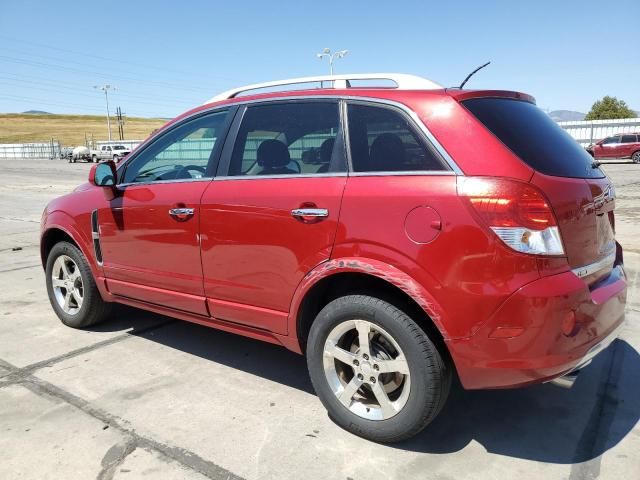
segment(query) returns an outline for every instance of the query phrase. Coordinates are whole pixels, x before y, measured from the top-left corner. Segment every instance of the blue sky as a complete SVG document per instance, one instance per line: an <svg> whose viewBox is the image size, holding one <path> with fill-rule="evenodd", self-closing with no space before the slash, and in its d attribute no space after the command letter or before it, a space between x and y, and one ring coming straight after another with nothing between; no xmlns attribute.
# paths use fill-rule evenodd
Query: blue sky
<svg viewBox="0 0 640 480"><path fill-rule="evenodd" d="M639 1L617 1L607 6L600 1L458 2L401 1L241 1L104 1L4 1L0 11L0 113L36 109L59 113L103 114L104 98L92 85L108 83L117 86L110 103L129 115L172 117L225 89L238 85L283 78L327 73L328 65L314 57L322 48L349 49L349 55L336 63L337 73L396 71L426 76L446 86L456 85L475 67L490 59L493 63L471 80L467 87L515 89L533 94L542 108L587 111L596 99L609 94L625 100L633 109L640 110L640 58L638 54Z"/></svg>

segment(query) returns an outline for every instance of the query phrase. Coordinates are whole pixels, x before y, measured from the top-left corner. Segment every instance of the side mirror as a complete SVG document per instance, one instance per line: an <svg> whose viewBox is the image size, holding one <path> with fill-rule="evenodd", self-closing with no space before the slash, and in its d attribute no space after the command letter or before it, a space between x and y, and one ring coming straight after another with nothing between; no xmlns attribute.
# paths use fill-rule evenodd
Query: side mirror
<svg viewBox="0 0 640 480"><path fill-rule="evenodd" d="M89 175L89 182L100 187L115 187L117 176L115 163L111 160L103 162L94 165L91 169Z"/></svg>

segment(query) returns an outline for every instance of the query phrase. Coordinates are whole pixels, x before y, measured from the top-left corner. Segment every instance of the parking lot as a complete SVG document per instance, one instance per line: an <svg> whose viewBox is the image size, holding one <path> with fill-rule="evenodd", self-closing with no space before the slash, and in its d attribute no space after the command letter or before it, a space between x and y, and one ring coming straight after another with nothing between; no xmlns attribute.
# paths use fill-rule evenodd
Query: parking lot
<svg viewBox="0 0 640 480"><path fill-rule="evenodd" d="M637 293L640 258L640 165L614 164L604 167L617 186L617 237L625 248L625 261L630 283L627 322L620 338L585 370L570 391L548 384L516 390L466 392L456 385L443 412L424 432L408 442L390 446L376 444L348 434L332 423L310 386L304 358L279 347L129 308L118 308L112 321L86 331L71 330L60 323L48 303L38 248L40 215L46 202L85 181L90 164L71 164L58 160L1 160L0 205L0 478L148 478L344 479L489 479L498 478L541 479L632 479L640 473L640 300Z"/></svg>

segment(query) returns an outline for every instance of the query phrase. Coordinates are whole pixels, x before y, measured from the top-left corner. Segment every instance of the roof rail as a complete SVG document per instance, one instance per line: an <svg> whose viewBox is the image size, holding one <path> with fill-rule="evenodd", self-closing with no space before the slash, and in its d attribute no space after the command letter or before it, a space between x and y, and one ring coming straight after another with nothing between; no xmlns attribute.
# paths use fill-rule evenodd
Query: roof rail
<svg viewBox="0 0 640 480"><path fill-rule="evenodd" d="M249 91L289 85L322 82L332 82L333 88L351 88L350 81L365 80L389 80L397 85L393 88L401 89L430 90L443 88L442 86L430 80L418 76L405 74L391 73L374 73L370 74L350 74L330 75L303 77L248 85L232 89L221 93L215 96L205 103L210 103L233 98L241 93Z"/></svg>

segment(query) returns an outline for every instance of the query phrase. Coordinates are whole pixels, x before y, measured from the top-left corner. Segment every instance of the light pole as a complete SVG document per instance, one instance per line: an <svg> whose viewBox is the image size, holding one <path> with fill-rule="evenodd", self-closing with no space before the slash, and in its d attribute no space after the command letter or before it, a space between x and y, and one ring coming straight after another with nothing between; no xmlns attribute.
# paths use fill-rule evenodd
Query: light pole
<svg viewBox="0 0 640 480"><path fill-rule="evenodd" d="M325 56L329 59L330 75L333 75L334 71L333 70L333 63L335 59L340 59L348 54L348 50L343 50L332 53L329 48L324 48L321 53L316 54L317 58L322 60Z"/></svg>
<svg viewBox="0 0 640 480"><path fill-rule="evenodd" d="M111 90L116 90L114 86L107 84L106 85L96 86L92 88L97 89L104 91L105 95L107 114L108 136L108 138L110 142L112 141L110 121L109 105L108 98L108 91Z"/></svg>

